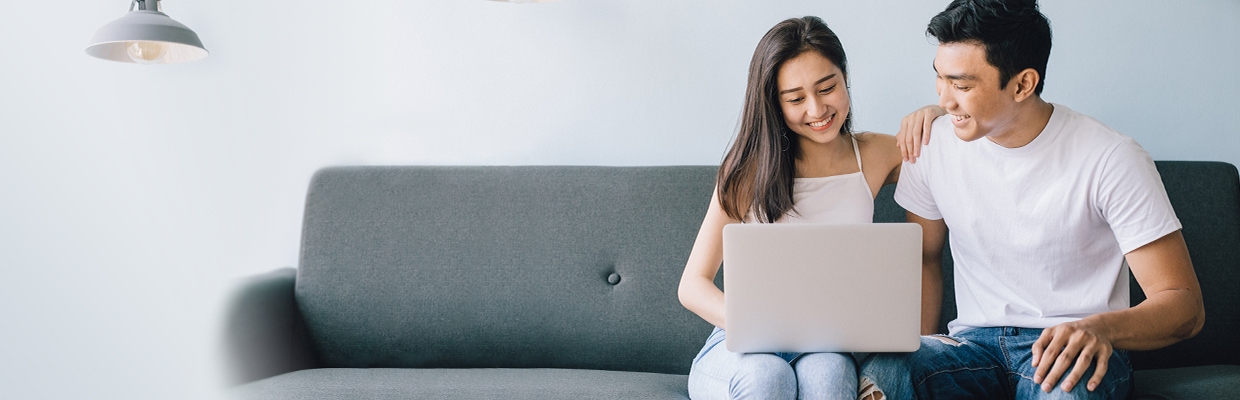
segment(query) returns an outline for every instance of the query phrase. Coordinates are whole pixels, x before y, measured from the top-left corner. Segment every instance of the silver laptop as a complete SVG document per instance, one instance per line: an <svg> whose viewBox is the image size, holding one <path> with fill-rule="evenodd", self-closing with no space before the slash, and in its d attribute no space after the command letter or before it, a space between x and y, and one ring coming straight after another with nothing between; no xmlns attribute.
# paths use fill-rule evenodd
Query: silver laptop
<svg viewBox="0 0 1240 400"><path fill-rule="evenodd" d="M725 311L728 351L739 352L906 352L918 350L920 341L921 263L922 232L919 225L912 223L893 223L842 225L810 224L751 224L728 224L723 230Z"/></svg>

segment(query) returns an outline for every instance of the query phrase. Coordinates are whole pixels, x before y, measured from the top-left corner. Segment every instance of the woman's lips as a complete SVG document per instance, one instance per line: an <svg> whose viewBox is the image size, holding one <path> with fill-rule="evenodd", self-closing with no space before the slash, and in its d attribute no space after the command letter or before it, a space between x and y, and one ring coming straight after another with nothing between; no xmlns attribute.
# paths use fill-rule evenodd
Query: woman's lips
<svg viewBox="0 0 1240 400"><path fill-rule="evenodd" d="M833 120L835 115L833 115L828 118L824 120L807 124L812 130L817 131L822 131L827 129L832 126Z"/></svg>

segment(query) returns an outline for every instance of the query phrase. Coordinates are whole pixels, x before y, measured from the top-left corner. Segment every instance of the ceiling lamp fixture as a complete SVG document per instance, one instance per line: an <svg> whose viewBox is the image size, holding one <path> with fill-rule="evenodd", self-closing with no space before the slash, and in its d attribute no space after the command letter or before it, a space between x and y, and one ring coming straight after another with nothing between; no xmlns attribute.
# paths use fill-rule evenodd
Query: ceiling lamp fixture
<svg viewBox="0 0 1240 400"><path fill-rule="evenodd" d="M163 64L193 61L205 58L209 54L196 34L186 26L172 19L163 13L159 0L132 0L129 11L126 15L103 26L94 35L89 46L84 50L88 55L107 60L145 64Z"/></svg>

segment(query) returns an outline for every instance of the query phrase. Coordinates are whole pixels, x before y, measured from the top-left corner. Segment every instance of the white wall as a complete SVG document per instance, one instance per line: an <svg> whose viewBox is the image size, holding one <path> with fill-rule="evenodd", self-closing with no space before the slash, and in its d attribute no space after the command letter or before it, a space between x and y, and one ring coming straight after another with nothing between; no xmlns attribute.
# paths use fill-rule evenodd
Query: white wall
<svg viewBox="0 0 1240 400"><path fill-rule="evenodd" d="M90 59L82 51L94 30L125 12L126 0L34 2L0 12L0 43L7 52L0 64L0 377L0 398L96 398L157 399L206 397L218 381L216 345L223 294L238 277L296 264L304 189L313 170L337 164L583 164L616 165L713 164L720 160L737 123L749 57L761 34L783 18L818 14L840 35L850 56L857 128L894 134L900 115L935 100L931 63L935 48L923 35L926 22L948 2L902 1L679 1L581 0L521 5L475 0L345 2L316 0L239 2L167 0L164 11L197 31L212 55L196 63L147 67ZM1137 140L1158 159L1217 160L1240 164L1240 75L1240 3L1233 0L1203 0L1194 2L1045 0L1043 6L1056 34L1044 97L1093 116Z"/></svg>

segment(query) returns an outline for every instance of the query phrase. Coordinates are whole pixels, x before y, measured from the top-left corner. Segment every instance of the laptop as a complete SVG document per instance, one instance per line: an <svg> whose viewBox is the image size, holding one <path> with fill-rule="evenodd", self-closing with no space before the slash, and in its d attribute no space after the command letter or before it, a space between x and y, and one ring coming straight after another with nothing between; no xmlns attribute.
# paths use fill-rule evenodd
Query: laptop
<svg viewBox="0 0 1240 400"><path fill-rule="evenodd" d="M917 223L886 223L843 225L815 224L750 224L728 224L723 230L725 311L728 350L736 352L908 352L917 350L920 344L921 262L922 231Z"/></svg>

